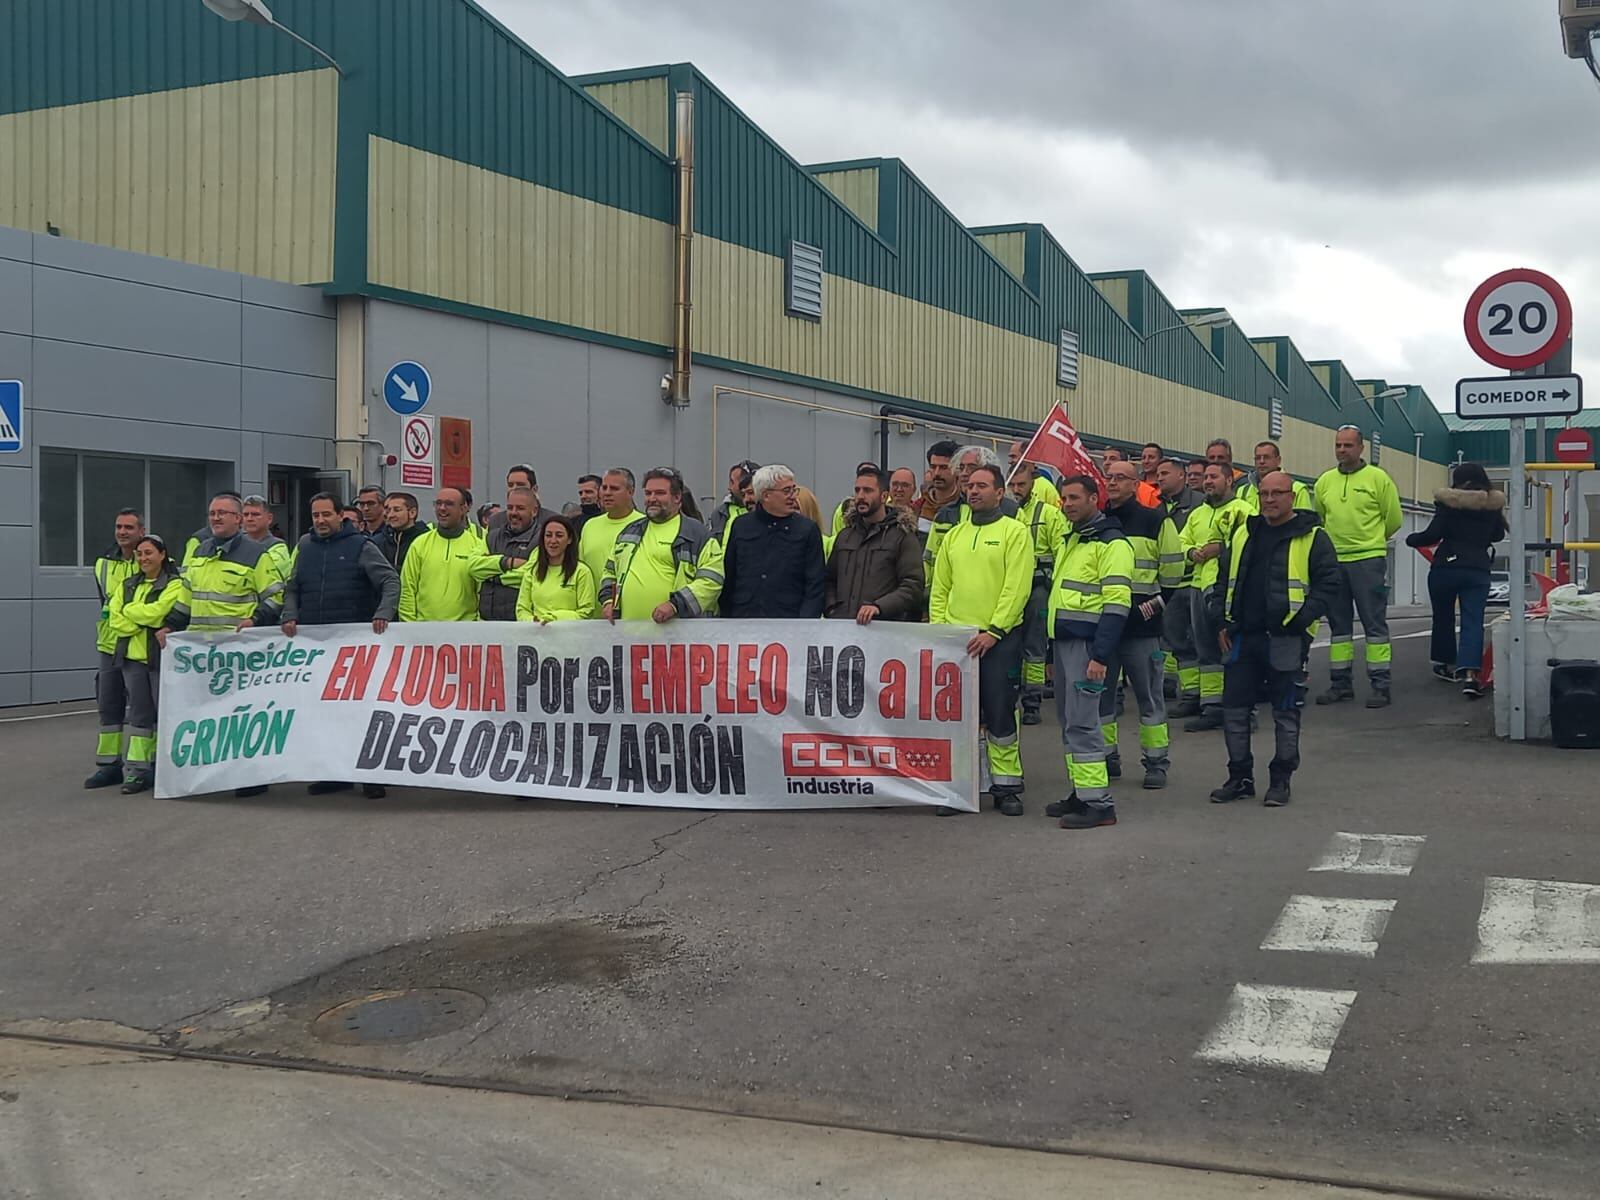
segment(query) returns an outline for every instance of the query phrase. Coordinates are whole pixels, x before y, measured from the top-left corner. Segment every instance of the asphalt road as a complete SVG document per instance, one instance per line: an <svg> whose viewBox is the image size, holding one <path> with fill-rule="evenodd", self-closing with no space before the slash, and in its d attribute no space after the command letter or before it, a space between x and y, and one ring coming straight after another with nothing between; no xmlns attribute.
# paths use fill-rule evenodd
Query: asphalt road
<svg viewBox="0 0 1600 1200"><path fill-rule="evenodd" d="M257 800L158 801L81 791L94 734L92 717L1 721L0 1028L13 1032L316 1062L533 1090L1465 1195L1592 1197L1600 1103L1593 997L1600 975L1600 901L1588 893L1496 884L1509 907L1479 947L1479 917L1488 878L1600 885L1590 757L1493 740L1488 702L1473 705L1425 675L1425 638L1398 640L1395 707L1308 709L1303 767L1288 809L1205 802L1225 773L1219 735L1174 733L1172 787L1145 794L1133 778L1118 784L1120 825L1086 833L1061 832L1040 811L1063 783L1055 729L1027 730L1028 815L937 819L924 812L694 814L401 791L380 802L280 788ZM345 1045L313 1036L310 1021L332 1006L385 988L461 988L485 1002L462 1028L415 1042ZM1313 871L1339 833L1399 835L1424 841L1350 847L1361 866L1381 867L1414 852L1409 875ZM1281 940L1376 941L1372 956L1261 948L1271 931Z"/></svg>

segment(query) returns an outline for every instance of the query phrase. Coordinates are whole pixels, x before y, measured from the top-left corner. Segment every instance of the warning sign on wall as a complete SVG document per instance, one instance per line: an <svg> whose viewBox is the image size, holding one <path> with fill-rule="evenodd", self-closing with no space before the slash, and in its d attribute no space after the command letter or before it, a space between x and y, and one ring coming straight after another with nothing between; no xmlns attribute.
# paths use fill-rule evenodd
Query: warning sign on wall
<svg viewBox="0 0 1600 1200"><path fill-rule="evenodd" d="M402 421L400 464L401 481L403 485L428 489L438 487L436 470L437 452L436 419L430 416L412 415Z"/></svg>
<svg viewBox="0 0 1600 1200"><path fill-rule="evenodd" d="M441 417L439 423L439 434L441 442L441 471L440 486L470 489L472 482L472 424L469 418Z"/></svg>

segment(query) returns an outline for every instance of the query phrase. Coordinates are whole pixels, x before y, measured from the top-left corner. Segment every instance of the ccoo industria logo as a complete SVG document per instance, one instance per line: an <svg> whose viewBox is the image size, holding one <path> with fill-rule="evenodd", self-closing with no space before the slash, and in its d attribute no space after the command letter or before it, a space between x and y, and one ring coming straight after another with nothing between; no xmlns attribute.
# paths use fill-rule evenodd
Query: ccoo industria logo
<svg viewBox="0 0 1600 1200"><path fill-rule="evenodd" d="M790 793L874 793L873 778L907 778L946 783L952 779L951 743L946 739L846 735L842 734L784 734L782 746L784 771Z"/></svg>

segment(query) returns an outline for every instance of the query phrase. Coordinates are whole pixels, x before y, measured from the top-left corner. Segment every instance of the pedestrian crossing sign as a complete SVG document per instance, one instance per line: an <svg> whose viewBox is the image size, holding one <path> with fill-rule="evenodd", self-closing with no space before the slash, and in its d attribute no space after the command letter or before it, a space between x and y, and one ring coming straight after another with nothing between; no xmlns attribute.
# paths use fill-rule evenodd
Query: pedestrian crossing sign
<svg viewBox="0 0 1600 1200"><path fill-rule="evenodd" d="M23 447L23 384L17 380L0 380L0 453L19 453Z"/></svg>

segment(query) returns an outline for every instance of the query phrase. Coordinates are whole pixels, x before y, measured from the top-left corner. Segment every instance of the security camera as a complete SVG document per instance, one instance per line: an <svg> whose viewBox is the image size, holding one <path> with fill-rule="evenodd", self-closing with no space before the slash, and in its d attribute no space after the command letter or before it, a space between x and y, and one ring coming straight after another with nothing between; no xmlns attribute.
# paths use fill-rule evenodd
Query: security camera
<svg viewBox="0 0 1600 1200"><path fill-rule="evenodd" d="M661 376L660 385L664 397L670 395L672 388L672 378L670 372Z"/></svg>

